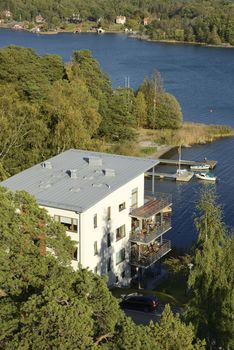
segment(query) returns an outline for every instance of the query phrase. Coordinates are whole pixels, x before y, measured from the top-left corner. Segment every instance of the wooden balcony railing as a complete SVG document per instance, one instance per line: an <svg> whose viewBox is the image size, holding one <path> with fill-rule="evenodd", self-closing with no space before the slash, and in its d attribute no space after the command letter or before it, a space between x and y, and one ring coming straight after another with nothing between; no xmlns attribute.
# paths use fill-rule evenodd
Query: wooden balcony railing
<svg viewBox="0 0 234 350"><path fill-rule="evenodd" d="M163 220L162 223L157 223L153 225L147 225L149 226L145 229L136 229L131 232L129 240L130 242L137 243L148 244L152 242L159 237L164 233L170 229L171 229L171 219L170 217Z"/></svg>
<svg viewBox="0 0 234 350"><path fill-rule="evenodd" d="M154 250L150 251L146 251L142 253L139 253L139 246L136 245L136 247L132 247L131 251L130 260L130 264L136 266L145 268L151 265L160 259L165 255L171 250L171 241L167 240L163 240L163 243Z"/></svg>

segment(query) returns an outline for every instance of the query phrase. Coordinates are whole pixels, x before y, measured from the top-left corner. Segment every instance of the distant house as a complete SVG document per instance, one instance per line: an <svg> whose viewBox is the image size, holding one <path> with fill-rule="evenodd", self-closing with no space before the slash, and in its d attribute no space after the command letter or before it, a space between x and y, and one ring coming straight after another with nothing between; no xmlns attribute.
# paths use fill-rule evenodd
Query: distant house
<svg viewBox="0 0 234 350"><path fill-rule="evenodd" d="M45 22L45 20L41 15L37 15L35 18L35 22L38 24L41 24Z"/></svg>
<svg viewBox="0 0 234 350"><path fill-rule="evenodd" d="M120 24L124 25L126 22L126 17L124 16L117 16L116 18L116 22L115 20L116 24Z"/></svg>
<svg viewBox="0 0 234 350"><path fill-rule="evenodd" d="M79 13L73 13L72 16L69 17L68 20L69 23L74 23L76 24L81 22L80 15Z"/></svg>
<svg viewBox="0 0 234 350"><path fill-rule="evenodd" d="M143 20L143 25L146 26L150 24L152 22L152 18L148 17L145 17Z"/></svg>
<svg viewBox="0 0 234 350"><path fill-rule="evenodd" d="M12 28L12 29L17 30L23 30L24 28L25 27L21 24L15 24Z"/></svg>
<svg viewBox="0 0 234 350"><path fill-rule="evenodd" d="M6 10L2 12L2 14L5 18L9 18L13 16L12 15L11 11L7 10Z"/></svg>

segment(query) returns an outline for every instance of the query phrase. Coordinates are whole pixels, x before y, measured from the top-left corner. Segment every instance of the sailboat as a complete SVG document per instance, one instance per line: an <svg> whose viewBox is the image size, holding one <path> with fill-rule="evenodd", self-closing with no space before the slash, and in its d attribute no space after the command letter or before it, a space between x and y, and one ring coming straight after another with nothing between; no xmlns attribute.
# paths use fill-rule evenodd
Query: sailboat
<svg viewBox="0 0 234 350"><path fill-rule="evenodd" d="M179 158L178 163L177 175L179 176L182 175L186 175L184 174L188 173L187 169L181 169L181 144L178 149Z"/></svg>
<svg viewBox="0 0 234 350"><path fill-rule="evenodd" d="M178 151L179 155L178 168L176 174L176 181L188 181L193 177L194 173L190 171L189 171L186 169L181 169L181 146L180 144Z"/></svg>

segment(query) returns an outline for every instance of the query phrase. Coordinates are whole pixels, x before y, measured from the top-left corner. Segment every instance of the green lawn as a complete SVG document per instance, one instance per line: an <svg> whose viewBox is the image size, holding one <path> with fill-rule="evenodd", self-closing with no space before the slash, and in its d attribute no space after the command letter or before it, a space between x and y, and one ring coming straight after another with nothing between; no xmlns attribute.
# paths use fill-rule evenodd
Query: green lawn
<svg viewBox="0 0 234 350"><path fill-rule="evenodd" d="M184 278L177 279L173 279L169 277L169 278L161 283L154 291L156 294L162 301L167 299L170 304L182 307L188 302L187 288L186 281Z"/></svg>

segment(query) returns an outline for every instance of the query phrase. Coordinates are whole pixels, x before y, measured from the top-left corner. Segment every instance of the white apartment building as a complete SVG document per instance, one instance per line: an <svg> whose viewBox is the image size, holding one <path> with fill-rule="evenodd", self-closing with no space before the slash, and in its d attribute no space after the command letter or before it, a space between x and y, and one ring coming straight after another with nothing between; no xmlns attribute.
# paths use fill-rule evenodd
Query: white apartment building
<svg viewBox="0 0 234 350"><path fill-rule="evenodd" d="M144 269L156 262L171 249L170 242L162 239L163 234L171 228L170 214L171 210L171 198L167 195L157 194L155 198L145 198L144 181L144 174L158 164L158 160L122 156L102 153L71 149L26 170L2 182L1 185L12 190L24 190L35 196L39 205L45 208L51 216L65 226L68 234L75 243L75 251L71 262L74 269L78 269L78 263L101 275L108 275L108 285L113 285L117 282L123 285L129 285L131 278L140 268ZM154 193L154 180L151 187Z"/></svg>

